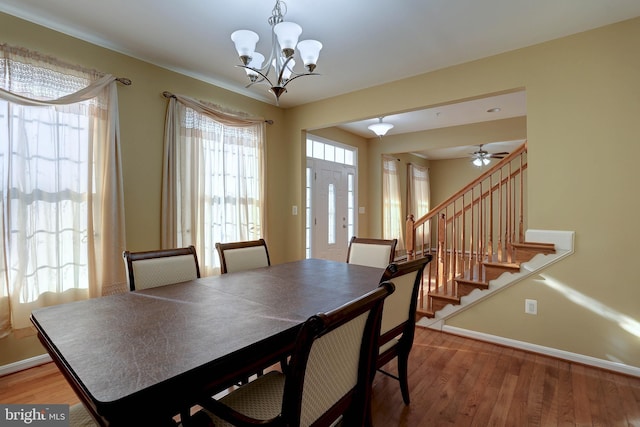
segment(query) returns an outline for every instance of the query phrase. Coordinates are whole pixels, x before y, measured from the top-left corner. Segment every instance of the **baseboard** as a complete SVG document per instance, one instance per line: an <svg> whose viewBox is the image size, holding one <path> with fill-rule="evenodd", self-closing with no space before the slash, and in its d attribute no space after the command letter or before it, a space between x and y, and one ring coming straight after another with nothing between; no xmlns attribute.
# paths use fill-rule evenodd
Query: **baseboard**
<svg viewBox="0 0 640 427"><path fill-rule="evenodd" d="M452 326L445 325L440 329L444 332L501 345L556 358L598 368L636 377L640 377L640 368L632 366L565 351L502 337L464 329Z"/></svg>
<svg viewBox="0 0 640 427"><path fill-rule="evenodd" d="M495 292L506 288L534 274L552 264L572 254L574 249L575 232L571 231L539 230L527 230L525 241L534 242L555 243L556 254L550 255L538 255L531 260L522 264L521 273L505 274L491 282L489 291L476 290L462 298L462 305L458 306L449 305L438 312L433 319L423 318L416 325L441 331L523 350L569 361L636 377L640 377L640 367L632 366L548 347L446 325L446 320L453 315L472 306Z"/></svg>
<svg viewBox="0 0 640 427"><path fill-rule="evenodd" d="M47 363L52 361L51 357L47 353L42 355L33 357L9 364L0 366L0 376L8 375L19 371L27 369Z"/></svg>

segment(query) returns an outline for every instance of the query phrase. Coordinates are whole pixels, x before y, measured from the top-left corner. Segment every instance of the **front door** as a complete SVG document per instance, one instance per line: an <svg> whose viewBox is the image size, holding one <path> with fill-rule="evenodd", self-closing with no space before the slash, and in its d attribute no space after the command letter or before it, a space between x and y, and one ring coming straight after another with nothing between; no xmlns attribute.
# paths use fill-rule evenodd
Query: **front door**
<svg viewBox="0 0 640 427"><path fill-rule="evenodd" d="M314 159L312 165L313 181L312 186L312 246L311 257L316 258L327 259L339 261L346 261L349 238L353 235L354 225L354 187L355 167L327 161Z"/></svg>

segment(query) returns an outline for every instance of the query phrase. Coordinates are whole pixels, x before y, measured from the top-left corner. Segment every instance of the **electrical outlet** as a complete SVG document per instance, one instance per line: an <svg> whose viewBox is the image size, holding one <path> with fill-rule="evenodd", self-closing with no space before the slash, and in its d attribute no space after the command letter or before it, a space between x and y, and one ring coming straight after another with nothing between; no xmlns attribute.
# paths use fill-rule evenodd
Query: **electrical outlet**
<svg viewBox="0 0 640 427"><path fill-rule="evenodd" d="M296 216L297 214L298 216L298 207L297 205L293 205L292 208L292 215Z"/></svg>
<svg viewBox="0 0 640 427"><path fill-rule="evenodd" d="M529 299L525 299L525 313L528 314L537 315L537 300Z"/></svg>

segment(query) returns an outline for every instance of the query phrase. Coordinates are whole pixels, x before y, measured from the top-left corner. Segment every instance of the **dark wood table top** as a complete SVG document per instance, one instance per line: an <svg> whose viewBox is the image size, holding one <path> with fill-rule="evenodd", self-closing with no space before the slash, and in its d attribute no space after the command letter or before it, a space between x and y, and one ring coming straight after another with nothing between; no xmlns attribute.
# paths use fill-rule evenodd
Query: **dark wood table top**
<svg viewBox="0 0 640 427"><path fill-rule="evenodd" d="M54 306L36 310L32 314L32 321L36 327L41 341L89 409L101 415L105 424L131 423L131 413L153 413L160 417L172 416L203 393L227 387L240 377L277 360L290 351L298 328L311 315L333 309L376 287L384 269L359 266L338 262L310 259L242 272L202 278L188 282Z"/></svg>

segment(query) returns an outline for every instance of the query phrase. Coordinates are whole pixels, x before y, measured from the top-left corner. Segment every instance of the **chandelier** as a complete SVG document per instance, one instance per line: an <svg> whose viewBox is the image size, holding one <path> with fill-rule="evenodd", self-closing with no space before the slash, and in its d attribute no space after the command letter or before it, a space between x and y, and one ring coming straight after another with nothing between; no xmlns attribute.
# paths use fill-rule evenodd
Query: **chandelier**
<svg viewBox="0 0 640 427"><path fill-rule="evenodd" d="M316 75L314 72L322 45L318 40L305 40L298 42L302 29L297 23L283 21L287 11L285 3L281 0L277 0L268 21L271 27L272 48L269 57L265 62L265 56L255 51L256 45L259 39L258 33L248 30L239 30L232 33L231 38L234 43L242 64L237 66L244 68L250 81L246 88L256 83L264 83L270 85L270 90L278 103L281 95L287 91L286 86L293 80L301 76ZM295 62L294 57L296 47L305 68L305 72L299 73L294 71ZM268 77L271 71L274 72L272 78Z"/></svg>

